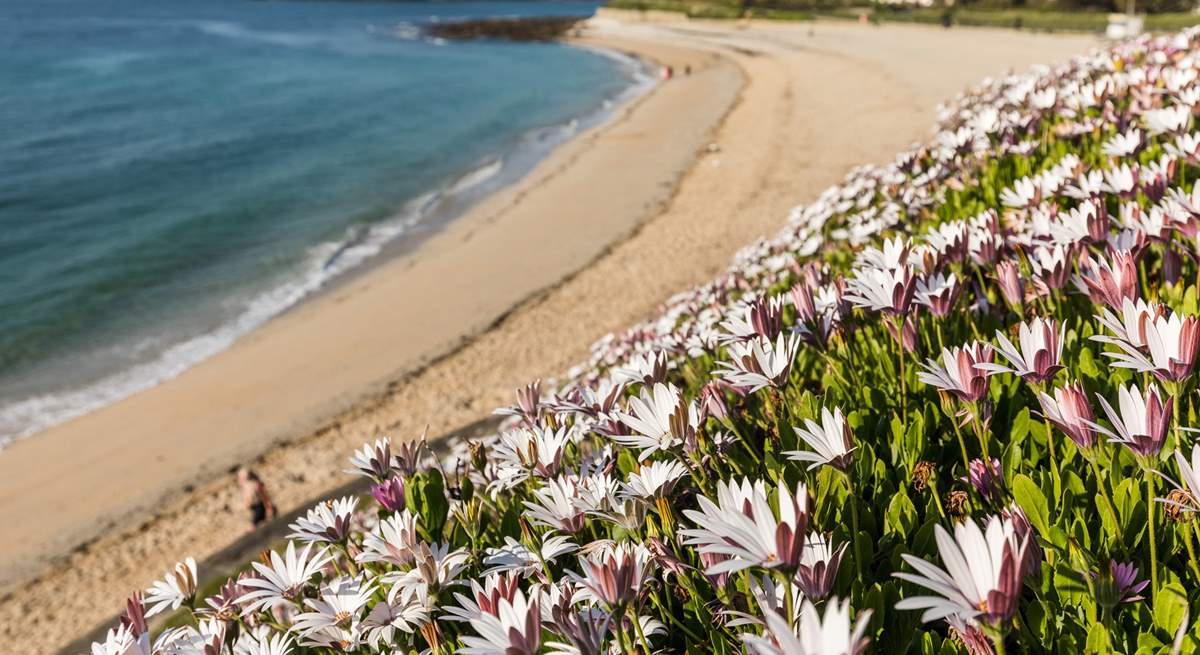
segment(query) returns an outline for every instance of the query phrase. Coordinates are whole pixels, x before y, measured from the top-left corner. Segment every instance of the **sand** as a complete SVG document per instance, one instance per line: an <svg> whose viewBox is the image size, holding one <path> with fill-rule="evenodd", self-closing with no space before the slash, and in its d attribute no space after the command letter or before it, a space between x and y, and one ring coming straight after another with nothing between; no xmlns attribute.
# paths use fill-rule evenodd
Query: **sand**
<svg viewBox="0 0 1200 655"><path fill-rule="evenodd" d="M714 23L603 12L580 41L587 45L615 48L691 70L618 111L613 119L559 149L524 180L480 205L413 253L391 259L263 327L227 351L156 388L23 441L0 453L0 514L7 531L0 543L0 632L12 653L51 653L113 616L126 596L185 555L207 558L243 534L245 521L227 468L252 459L283 511L294 511L346 481L344 458L360 443L381 434L410 439L428 425L431 436L473 425L511 398L512 389L536 378L555 376L584 358L591 341L649 315L668 295L717 275L738 248L780 228L791 206L811 199L856 164L886 161L909 143L929 133L937 103L984 77L1062 59L1096 44L1091 37L838 23L797 24Z"/></svg>

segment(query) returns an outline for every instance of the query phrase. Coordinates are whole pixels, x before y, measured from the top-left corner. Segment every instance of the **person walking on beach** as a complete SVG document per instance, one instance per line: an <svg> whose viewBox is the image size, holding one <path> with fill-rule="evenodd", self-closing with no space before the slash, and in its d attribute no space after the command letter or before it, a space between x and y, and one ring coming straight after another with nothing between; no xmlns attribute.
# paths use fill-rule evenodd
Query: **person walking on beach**
<svg viewBox="0 0 1200 655"><path fill-rule="evenodd" d="M249 531L253 531L264 522L276 516L276 509L272 502L264 484L255 472L245 466L238 468L237 475L238 482L245 506L251 513Z"/></svg>

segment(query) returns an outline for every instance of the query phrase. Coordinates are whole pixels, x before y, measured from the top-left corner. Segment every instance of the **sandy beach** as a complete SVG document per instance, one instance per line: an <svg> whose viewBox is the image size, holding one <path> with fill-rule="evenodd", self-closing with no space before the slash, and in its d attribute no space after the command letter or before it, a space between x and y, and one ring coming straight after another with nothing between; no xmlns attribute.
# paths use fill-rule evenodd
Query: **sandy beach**
<svg viewBox="0 0 1200 655"><path fill-rule="evenodd" d="M928 132L938 103L986 76L1063 59L1096 44L1093 37L902 26L872 27L840 23L715 23L604 12L586 30L580 44L624 51L690 71L618 110L611 120L560 148L522 181L485 201L413 253L396 257L288 313L172 381L20 442L0 453L0 514L9 536L0 547L0 630L13 653L52 653L116 613L124 597L185 555L206 558L243 534L245 521L228 469L252 460L285 513L344 483L344 457L365 440L388 433L396 439L445 434L483 420L522 383L559 374L586 356L590 342L643 317L672 293L716 275L739 248L781 226L790 208L811 199L857 164L883 161Z"/></svg>

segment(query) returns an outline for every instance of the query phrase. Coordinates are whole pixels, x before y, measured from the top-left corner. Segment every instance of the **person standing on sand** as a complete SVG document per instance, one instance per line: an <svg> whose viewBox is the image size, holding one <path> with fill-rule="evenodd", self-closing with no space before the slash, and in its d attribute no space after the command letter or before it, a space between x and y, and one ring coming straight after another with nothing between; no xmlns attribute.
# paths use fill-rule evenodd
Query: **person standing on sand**
<svg viewBox="0 0 1200 655"><path fill-rule="evenodd" d="M244 466L237 470L237 479L242 494L245 507L251 511L249 531L253 531L264 522L276 516L276 509L272 502L264 484L255 472Z"/></svg>

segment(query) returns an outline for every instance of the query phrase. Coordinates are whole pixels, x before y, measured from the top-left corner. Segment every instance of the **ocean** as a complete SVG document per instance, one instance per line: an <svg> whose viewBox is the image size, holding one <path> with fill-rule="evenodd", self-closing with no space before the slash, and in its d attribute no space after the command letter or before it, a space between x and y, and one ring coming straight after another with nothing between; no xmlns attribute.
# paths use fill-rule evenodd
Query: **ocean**
<svg viewBox="0 0 1200 655"><path fill-rule="evenodd" d="M0 446L172 378L355 269L402 247L412 247L482 198L521 177L552 149L652 83L639 63L616 55L555 44L447 42L422 37L421 24L467 17L592 14L595 2L277 2L245 0L5 0L0 7L0 232Z"/></svg>

